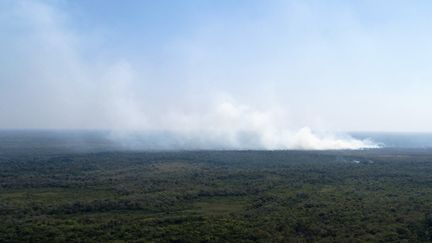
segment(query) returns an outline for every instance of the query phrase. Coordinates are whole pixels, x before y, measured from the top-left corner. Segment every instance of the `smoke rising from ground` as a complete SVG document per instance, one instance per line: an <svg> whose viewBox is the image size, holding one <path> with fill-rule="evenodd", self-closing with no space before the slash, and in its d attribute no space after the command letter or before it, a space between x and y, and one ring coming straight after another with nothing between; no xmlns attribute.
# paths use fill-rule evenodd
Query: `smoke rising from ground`
<svg viewBox="0 0 432 243"><path fill-rule="evenodd" d="M199 67L190 67L202 58L203 49L190 49L195 40L177 42L170 47L178 47L185 52L175 54L177 63L166 64L171 67L160 74L145 71L154 70L154 65L135 64L126 58L87 57L86 51L90 46L84 44L85 37L68 27L70 21L65 13L48 4L28 1L6 2L1 12L2 19L0 27L8 31L2 31L1 51L5 54L0 59L1 65L0 80L14 80L14 82L0 82L0 110L2 114L0 126L6 128L52 128L105 129L112 130L109 138L127 147L165 149L349 149L376 148L377 144L369 140L359 140L343 134L334 134L318 127L318 132L309 127L306 119L298 119L291 114L292 105L288 102L281 102L273 92L266 90L265 82L255 85L241 85L234 88L228 84L222 85L215 85L220 70L209 70L210 65ZM238 70L241 75L232 75L229 79L255 80L256 76L251 68L251 74L245 75L243 70ZM222 69L218 60L209 62ZM185 68L177 74L173 66ZM178 76L166 74L167 70L179 75ZM209 82L206 78L208 73L216 73L215 76L208 76Z"/></svg>
<svg viewBox="0 0 432 243"><path fill-rule="evenodd" d="M124 146L138 149L140 148L167 149L171 148L178 149L268 149L272 150L283 149L299 149L314 150L379 148L377 144L368 139L362 140L353 138L345 134L321 133L314 132L308 127L304 127L298 130L289 129L283 125L287 119L280 110L274 111L269 108L263 111L255 110L248 106L234 103L232 99L215 102L214 106L209 105L207 110L189 114L172 111L153 120L147 119L146 128L129 131L113 131L110 136L114 141L118 141ZM151 135L136 131L156 131Z"/></svg>

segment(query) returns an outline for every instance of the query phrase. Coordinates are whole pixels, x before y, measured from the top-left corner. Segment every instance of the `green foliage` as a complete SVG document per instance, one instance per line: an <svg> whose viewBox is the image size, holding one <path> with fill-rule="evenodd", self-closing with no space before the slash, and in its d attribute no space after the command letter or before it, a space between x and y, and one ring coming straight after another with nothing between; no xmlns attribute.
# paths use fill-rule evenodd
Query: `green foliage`
<svg viewBox="0 0 432 243"><path fill-rule="evenodd" d="M276 242L323 242L432 241L432 154L427 151L403 151L367 150L363 151L330 151L324 152L290 151L241 151L151 152L144 153L132 152L53 154L10 154L0 156L0 242L40 241L61 242L147 241L162 242L251 242L255 241Z"/></svg>

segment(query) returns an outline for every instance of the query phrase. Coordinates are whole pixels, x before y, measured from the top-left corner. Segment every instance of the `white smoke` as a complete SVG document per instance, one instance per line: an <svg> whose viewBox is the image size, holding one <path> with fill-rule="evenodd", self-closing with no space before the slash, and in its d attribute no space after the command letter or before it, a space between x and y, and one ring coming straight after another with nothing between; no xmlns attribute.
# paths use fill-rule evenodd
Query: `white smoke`
<svg viewBox="0 0 432 243"><path fill-rule="evenodd" d="M287 119L282 110L269 108L263 111L254 109L247 105L235 103L232 98L228 98L224 95L224 100L219 100L212 105L208 105L207 110L189 114L172 111L151 120L147 120L146 127L147 131L157 131L150 136L138 127L128 131L116 131L111 134L113 139L120 141L126 146L130 146L135 148L146 147L167 149L171 148L180 149L267 149L273 150L286 149L317 150L352 149L379 148L379 145L368 139L356 139L346 134L336 134L328 132L314 133L311 128L306 127L296 130L283 125ZM150 145L153 139L156 144Z"/></svg>
<svg viewBox="0 0 432 243"><path fill-rule="evenodd" d="M164 84L159 84L161 77L144 75L127 59L108 61L102 61L96 58L90 62L83 54L79 35L65 27L66 16L53 7L42 2L21 2L17 4L13 3L10 11L1 10L8 13L0 26L6 29L20 29L23 33L7 36L9 41L0 46L3 51L18 60L13 71L2 65L0 71L0 110L3 116L0 122L0 127L25 128L66 128L105 129L112 130L110 138L121 144L135 148L178 149L357 149L378 147L373 141L356 139L346 135L336 135L330 132L316 132L308 127L292 126L293 117L288 114L284 105L276 103L256 105L229 91L201 88L189 90L188 82L180 83L174 78L163 80ZM191 77L205 78L207 76L199 74L202 70L191 68L188 72ZM1 80L16 80L18 88L7 88L10 83L1 83ZM198 86L195 81L192 86ZM197 90L202 93L197 95Z"/></svg>

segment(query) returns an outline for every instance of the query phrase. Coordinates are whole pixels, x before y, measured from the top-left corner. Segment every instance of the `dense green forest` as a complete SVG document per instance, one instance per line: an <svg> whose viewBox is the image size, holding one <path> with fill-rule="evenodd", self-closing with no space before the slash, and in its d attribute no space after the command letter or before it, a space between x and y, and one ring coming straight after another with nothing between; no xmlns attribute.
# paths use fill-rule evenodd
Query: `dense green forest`
<svg viewBox="0 0 432 243"><path fill-rule="evenodd" d="M0 242L91 242L119 241L166 242L253 242L371 242L382 241L407 242L432 240L432 152L427 150L381 150L311 152L305 151L196 151L160 152L111 152L58 154L46 153L0 153Z"/></svg>

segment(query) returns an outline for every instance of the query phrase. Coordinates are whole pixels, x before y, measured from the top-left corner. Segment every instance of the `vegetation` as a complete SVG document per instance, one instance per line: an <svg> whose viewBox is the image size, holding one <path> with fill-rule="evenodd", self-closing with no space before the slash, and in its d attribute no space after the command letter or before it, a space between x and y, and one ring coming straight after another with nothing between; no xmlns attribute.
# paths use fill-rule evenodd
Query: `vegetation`
<svg viewBox="0 0 432 243"><path fill-rule="evenodd" d="M339 151L316 152L298 151L217 151L72 153L68 154L38 153L22 154L16 153L0 154L0 242L39 241L59 242L122 241L164 242L168 241L185 242L259 241L272 242L322 242L432 241L432 152L425 150L366 150L362 151Z"/></svg>

